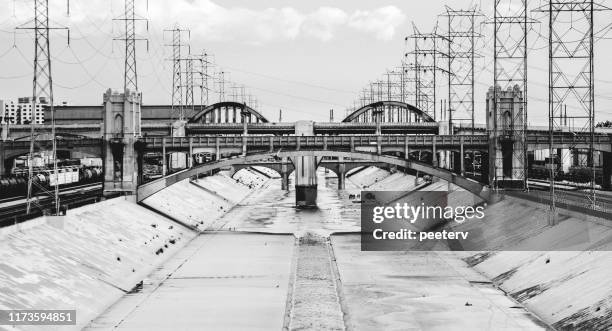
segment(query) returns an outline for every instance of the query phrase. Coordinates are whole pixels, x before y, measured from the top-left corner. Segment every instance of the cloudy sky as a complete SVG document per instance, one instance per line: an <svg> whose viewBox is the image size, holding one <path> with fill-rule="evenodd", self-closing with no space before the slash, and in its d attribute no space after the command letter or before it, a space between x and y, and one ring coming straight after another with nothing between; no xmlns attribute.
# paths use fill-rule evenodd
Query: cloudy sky
<svg viewBox="0 0 612 331"><path fill-rule="evenodd" d="M278 109L283 109L284 120L326 120L330 109L334 108L337 120L353 104L362 88L370 81L380 78L385 71L398 65L407 49L403 38L411 33L413 21L423 32L434 28L437 20L446 24L445 19L438 16L449 2L456 9L477 5L487 17L492 15L491 1L453 0L408 1L404 0L312 0L306 1L254 0L149 0L136 0L136 12L148 20L148 32L144 23L139 23L138 34L149 39L149 51L143 41L138 48L139 85L146 104L169 104L171 100L171 50L165 44L171 43L171 35L162 31L177 24L191 30L189 42L192 53L206 52L214 55L218 69L229 73L229 80L245 86L257 98L261 111L272 120L278 119ZM52 35L53 73L56 100L79 104L99 104L106 88L122 89L123 84L123 43L111 39L122 34L122 25L111 20L122 15L123 0L70 0L70 15L66 15L66 0L50 0L52 20L56 26L70 26L70 46L66 42L66 33L57 29ZM21 30L15 32L14 27L27 23L32 17L33 0L0 0L0 97L9 99L32 94L32 32ZM529 38L533 49L529 57L530 121L542 125L547 113L547 53L546 44L547 26L545 22L533 27ZM596 48L598 56L596 78L598 119L612 119L612 79L607 76L612 67L606 60L606 50L612 50L612 34L603 29L612 19L612 14L603 12L596 22L596 31L600 32ZM483 24L478 27L484 35L477 48L483 56L476 60L476 106L477 122L483 122L485 95L487 88L492 85L491 24ZM542 1L532 0L528 6L535 9ZM442 85L440 89L444 95L446 88ZM541 19L543 14L533 13Z"/></svg>

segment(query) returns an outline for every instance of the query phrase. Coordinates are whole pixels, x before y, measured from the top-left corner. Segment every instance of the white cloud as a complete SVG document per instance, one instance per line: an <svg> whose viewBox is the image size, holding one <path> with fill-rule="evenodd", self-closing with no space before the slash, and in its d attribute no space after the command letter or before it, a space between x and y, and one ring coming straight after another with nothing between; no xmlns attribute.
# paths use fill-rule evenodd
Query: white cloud
<svg viewBox="0 0 612 331"><path fill-rule="evenodd" d="M204 41L227 41L257 44L295 40L299 38L310 38L325 42L333 40L341 30L350 30L368 33L381 40L391 40L400 25L404 23L405 17L401 10L394 6L381 7L377 9L348 12L339 8L322 6L311 12L304 12L289 6L284 7L256 9L247 8L246 5L230 7L221 5L219 0L159 0L149 4L148 13L137 7L137 11L150 19L151 23L159 29L172 27L176 21L181 27L190 29L194 37ZM52 18L55 22L73 27L79 32L89 35L103 32L108 34L112 31L101 31L101 26L109 26L112 17L121 17L123 0L111 0L112 5L106 0L88 0L86 4L82 2L71 3L71 17L65 17L66 3L59 1L50 2ZM19 4L15 6L16 17L24 18L33 16L31 4ZM12 0L0 0L0 4L5 4L10 10L0 12L0 20L12 20ZM139 30L145 25L138 25Z"/></svg>
<svg viewBox="0 0 612 331"><path fill-rule="evenodd" d="M354 29L371 33L378 39L389 40L393 37L397 27L404 22L405 16L397 7L391 6L383 7L370 11L356 11L350 14L341 9L332 7L320 7L315 11L308 13L301 12L293 7L271 8L256 10L243 7L224 7L210 0L191 1L185 0L179 0L156 5L154 9L149 12L151 19L168 22L174 17L180 17L181 26L188 27L200 38L204 40L221 41L240 41L253 44L293 40L300 38L313 38L323 41L329 41L333 39L340 28Z"/></svg>
<svg viewBox="0 0 612 331"><path fill-rule="evenodd" d="M387 6L371 11L356 11L350 18L348 25L356 29L374 33L376 37L382 40L390 40L393 38L398 27L403 24L406 19L405 14L398 8L394 6Z"/></svg>
<svg viewBox="0 0 612 331"><path fill-rule="evenodd" d="M311 36L324 41L330 41L334 36L334 31L337 26L343 25L347 22L348 16L344 11L337 8L325 7L320 7L317 11L310 14L305 19L301 28L305 35Z"/></svg>

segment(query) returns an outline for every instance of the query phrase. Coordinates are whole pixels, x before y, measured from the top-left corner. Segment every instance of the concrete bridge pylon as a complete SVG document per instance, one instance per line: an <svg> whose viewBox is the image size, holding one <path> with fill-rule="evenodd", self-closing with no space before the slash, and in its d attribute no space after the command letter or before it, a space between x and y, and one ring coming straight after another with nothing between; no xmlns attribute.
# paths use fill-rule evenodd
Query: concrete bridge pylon
<svg viewBox="0 0 612 331"><path fill-rule="evenodd" d="M317 162L316 157L305 155L303 156L298 156L292 160L295 167L295 178L296 200L296 205L302 207L309 207L316 206L317 192L317 174L316 176ZM295 123L295 132L296 136L314 136L314 123L309 121L300 121Z"/></svg>
<svg viewBox="0 0 612 331"><path fill-rule="evenodd" d="M121 192L128 194L135 194L139 183L139 169L142 162L142 156L139 140L141 136L141 105L142 95L138 92L127 89L122 93L108 89L103 97L104 112L103 117L104 157L104 193Z"/></svg>

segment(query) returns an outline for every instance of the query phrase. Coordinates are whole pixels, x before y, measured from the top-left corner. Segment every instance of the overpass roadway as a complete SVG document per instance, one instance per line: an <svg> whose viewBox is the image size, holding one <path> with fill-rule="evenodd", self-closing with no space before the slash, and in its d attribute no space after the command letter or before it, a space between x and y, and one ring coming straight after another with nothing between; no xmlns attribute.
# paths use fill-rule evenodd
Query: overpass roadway
<svg viewBox="0 0 612 331"><path fill-rule="evenodd" d="M443 150L460 151L462 147L467 150L480 150L484 151L488 150L489 138L485 135L370 135L314 136L272 136L250 135L246 136L232 135L219 136L163 137L149 136L140 138L145 151L187 152L194 149L205 152L218 153L252 151L296 150L305 149L365 150L375 152L402 152L418 150ZM90 155L102 155L103 140L99 138L83 138L65 137L57 140L58 150L76 150L84 152ZM560 132L554 135L554 148L588 148L588 136ZM7 140L0 143L0 156L3 160L19 155L26 154L29 150L29 140ZM541 132L537 133L533 132L527 138L528 150L548 149L549 140L548 133ZM604 152L612 152L612 135L598 134L595 138L594 145L595 149ZM51 148L51 141L40 137L35 146L35 150L47 150Z"/></svg>
<svg viewBox="0 0 612 331"><path fill-rule="evenodd" d="M249 151L260 151L264 150L273 151L279 149L287 150L316 149L354 150L358 149L382 152L393 151L404 152L408 150L448 150L459 151L463 148L467 149L488 150L489 138L485 135L378 135L308 136L252 136L204 136L182 137L143 137L144 149L148 151L158 151L164 149L168 152L173 151L188 151L192 149L204 149L212 153L222 153L226 150L240 151L244 148ZM575 135L571 133L556 133L553 138L554 148L588 148L589 137L585 135ZM548 133L531 133L527 138L528 150L548 149L549 139ZM612 137L608 135L596 135L594 143L595 150L607 152L612 152Z"/></svg>
<svg viewBox="0 0 612 331"><path fill-rule="evenodd" d="M376 123L333 123L315 122L314 127L315 134L329 135L348 134L376 134ZM187 136L227 134L241 134L245 131L242 123L186 123L185 127ZM438 123L381 123L381 133L386 134L437 134L439 129ZM102 123L85 123L83 124L56 124L56 132L60 135L76 135L97 138L104 136ZM247 133L253 134L291 135L295 133L295 123L247 123ZM31 129L30 125L5 125L1 127L3 140L12 140L28 137ZM172 134L171 125L166 123L142 123L142 132L144 136L168 136ZM51 133L51 125L37 125L37 132L42 133Z"/></svg>

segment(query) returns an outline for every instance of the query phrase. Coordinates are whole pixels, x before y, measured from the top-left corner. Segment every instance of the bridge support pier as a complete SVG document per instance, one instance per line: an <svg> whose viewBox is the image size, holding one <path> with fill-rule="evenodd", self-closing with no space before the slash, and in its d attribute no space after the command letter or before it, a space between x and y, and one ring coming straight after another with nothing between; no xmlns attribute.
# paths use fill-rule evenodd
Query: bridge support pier
<svg viewBox="0 0 612 331"><path fill-rule="evenodd" d="M6 174L5 164L6 160L5 154L5 143L2 141L0 141L0 177L5 176Z"/></svg>
<svg viewBox="0 0 612 331"><path fill-rule="evenodd" d="M295 178L296 200L296 205L300 207L316 207L317 191L317 176L316 172L317 168L317 161L315 156L299 156L294 159L293 163L295 167ZM314 135L314 126L313 122L305 121L300 121L295 123L295 132L296 136L310 136Z"/></svg>
<svg viewBox="0 0 612 331"><path fill-rule="evenodd" d="M187 167L190 168L192 167L194 162L193 151L193 139L191 136L189 139L189 148L187 158Z"/></svg>
<svg viewBox="0 0 612 331"><path fill-rule="evenodd" d="M561 169L564 173L568 173L572 164L574 160L572 150L566 148L564 149L558 149L557 152L560 161Z"/></svg>
<svg viewBox="0 0 612 331"><path fill-rule="evenodd" d="M135 194L141 177L141 156L138 140L141 134L140 123L140 116L141 94L138 92L127 90L122 93L114 92L109 89L104 95L104 179L104 193L121 191L130 194Z"/></svg>
<svg viewBox="0 0 612 331"><path fill-rule="evenodd" d="M289 176L288 161L286 157L282 157L281 170L281 189L285 191L289 191Z"/></svg>
<svg viewBox="0 0 612 331"><path fill-rule="evenodd" d="M166 139L164 138L162 138L162 176L166 176L168 172L167 162L166 145Z"/></svg>
<svg viewBox="0 0 612 331"><path fill-rule="evenodd" d="M464 144L464 137L461 137L460 140L460 152L459 156L460 160L460 174L461 176L465 176L465 163Z"/></svg>
<svg viewBox="0 0 612 331"><path fill-rule="evenodd" d="M603 178L602 185L602 189L608 191L612 190L612 152L602 152L603 162L602 161Z"/></svg>
<svg viewBox="0 0 612 331"><path fill-rule="evenodd" d="M344 190L346 189L345 185L346 181L346 165L344 162L344 158L340 156L339 161L338 170L337 174L338 180L338 190Z"/></svg>
<svg viewBox="0 0 612 331"><path fill-rule="evenodd" d="M432 141L432 165L435 167L439 166L438 165L438 158L436 144L435 136L434 139Z"/></svg>
<svg viewBox="0 0 612 331"><path fill-rule="evenodd" d="M188 166L187 155L182 152L174 152L170 154L170 167L172 170L177 169L183 169ZM186 137L186 121L182 121L178 120L172 124L172 137Z"/></svg>

